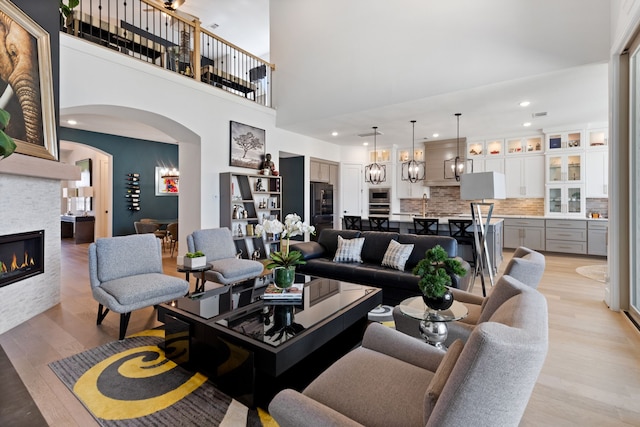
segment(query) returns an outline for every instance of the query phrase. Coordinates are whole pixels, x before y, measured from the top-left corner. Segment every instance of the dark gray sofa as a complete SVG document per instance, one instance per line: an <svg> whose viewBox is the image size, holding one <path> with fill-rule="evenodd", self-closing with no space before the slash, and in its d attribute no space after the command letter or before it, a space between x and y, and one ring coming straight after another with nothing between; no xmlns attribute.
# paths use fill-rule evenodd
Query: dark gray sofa
<svg viewBox="0 0 640 427"><path fill-rule="evenodd" d="M423 258L426 251L437 245L442 246L451 257L457 257L457 241L451 237L443 236L404 234L389 232L324 229L320 233L316 242L304 242L292 244L290 249L301 251L307 263L296 268L300 273L377 287L383 289L383 304L394 306L409 297L420 295L418 284L418 277L412 274L413 267ZM345 239L365 237L361 255L363 263L341 263L333 262L338 243L338 234ZM415 244L403 271L381 266L382 260L391 239L403 244ZM467 273L464 277L452 276L452 287L468 290L472 273L469 264L458 257Z"/></svg>

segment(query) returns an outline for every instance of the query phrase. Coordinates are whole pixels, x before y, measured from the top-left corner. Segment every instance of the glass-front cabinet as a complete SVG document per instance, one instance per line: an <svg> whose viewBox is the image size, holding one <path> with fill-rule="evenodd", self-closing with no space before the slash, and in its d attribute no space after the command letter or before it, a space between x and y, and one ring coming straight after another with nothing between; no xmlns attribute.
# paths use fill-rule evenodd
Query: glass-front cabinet
<svg viewBox="0 0 640 427"><path fill-rule="evenodd" d="M506 155L514 155L526 153L530 154L537 153L542 153L544 148L543 144L544 142L542 136L533 136L529 137L520 137L508 139L506 141Z"/></svg>
<svg viewBox="0 0 640 427"><path fill-rule="evenodd" d="M581 151L576 153L566 154L554 154L546 156L546 182L549 183L572 182L582 182L584 179L584 168L582 167L584 162L584 155Z"/></svg>
<svg viewBox="0 0 640 427"><path fill-rule="evenodd" d="M601 129L594 129L588 131L588 147L591 148L606 147L608 144L608 129L605 128Z"/></svg>
<svg viewBox="0 0 640 427"><path fill-rule="evenodd" d="M571 216L585 217L586 201L584 195L584 185L580 184L563 184L555 185L549 184L547 187L547 194L545 200L546 215Z"/></svg>
<svg viewBox="0 0 640 427"><path fill-rule="evenodd" d="M583 141L582 131L576 130L578 131L573 131L553 133L547 135L547 150L549 151L565 149L575 149L584 148Z"/></svg>

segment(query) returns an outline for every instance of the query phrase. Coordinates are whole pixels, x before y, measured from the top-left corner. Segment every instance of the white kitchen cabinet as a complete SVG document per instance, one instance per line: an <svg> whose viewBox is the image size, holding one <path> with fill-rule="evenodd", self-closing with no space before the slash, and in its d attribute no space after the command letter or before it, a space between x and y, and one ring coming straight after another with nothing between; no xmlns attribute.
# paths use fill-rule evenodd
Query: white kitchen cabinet
<svg viewBox="0 0 640 427"><path fill-rule="evenodd" d="M526 156L510 158L504 160L504 169L506 184L506 194L507 198L542 198L545 196L544 183L544 155L527 155Z"/></svg>
<svg viewBox="0 0 640 427"><path fill-rule="evenodd" d="M556 150L573 149L577 149L584 148L583 139L583 132L580 130L569 131L546 134L547 147L546 148L548 152Z"/></svg>
<svg viewBox="0 0 640 427"><path fill-rule="evenodd" d="M608 221L588 221L587 228L587 253L590 255L607 256L608 232Z"/></svg>
<svg viewBox="0 0 640 427"><path fill-rule="evenodd" d="M424 185L424 181L420 181L413 183L409 181L403 181L401 177L402 171L401 164L398 164L398 166L396 169L396 197L399 199L413 199L422 198L423 194L426 194L428 189L426 189Z"/></svg>
<svg viewBox="0 0 640 427"><path fill-rule="evenodd" d="M312 160L310 163L310 181L317 182L323 182L328 183L330 179L330 167L329 163L320 162Z"/></svg>
<svg viewBox="0 0 640 427"><path fill-rule="evenodd" d="M585 168L587 172L585 180L586 188L586 192L585 196L589 198L608 198L608 151L605 149L598 148L600 149L592 149L587 151L585 157Z"/></svg>
<svg viewBox="0 0 640 427"><path fill-rule="evenodd" d="M572 220L548 219L546 222L546 251L569 253L582 254L587 254L587 220Z"/></svg>
<svg viewBox="0 0 640 427"><path fill-rule="evenodd" d="M516 248L520 246L524 246L531 249L541 251L545 250L545 219L540 219L504 218L504 248Z"/></svg>
<svg viewBox="0 0 640 427"><path fill-rule="evenodd" d="M543 153L544 142L542 136L538 135L539 136L522 137L512 138L506 140L506 146L505 151L507 156L516 155L531 154L536 153L540 154Z"/></svg>
<svg viewBox="0 0 640 427"><path fill-rule="evenodd" d="M588 148L600 148L608 146L608 128L603 128L601 129L592 129L587 131L587 135Z"/></svg>
<svg viewBox="0 0 640 427"><path fill-rule="evenodd" d="M334 189L337 188L338 183L339 171L338 165L334 164L329 164L329 184L330 184L334 185Z"/></svg>
<svg viewBox="0 0 640 427"><path fill-rule="evenodd" d="M546 181L548 184L555 183L563 183L584 182L584 170L583 166L584 162L584 152L574 152L572 153L560 153L548 155L546 157Z"/></svg>
<svg viewBox="0 0 640 427"><path fill-rule="evenodd" d="M496 172L505 173L505 159L502 157L495 158L484 158L486 159L478 158L473 158L474 173L483 172Z"/></svg>
<svg viewBox="0 0 640 427"><path fill-rule="evenodd" d="M584 218L586 215L586 199L584 196L584 184L575 183L577 184L547 184L547 193L545 199L545 214L552 216L579 216Z"/></svg>

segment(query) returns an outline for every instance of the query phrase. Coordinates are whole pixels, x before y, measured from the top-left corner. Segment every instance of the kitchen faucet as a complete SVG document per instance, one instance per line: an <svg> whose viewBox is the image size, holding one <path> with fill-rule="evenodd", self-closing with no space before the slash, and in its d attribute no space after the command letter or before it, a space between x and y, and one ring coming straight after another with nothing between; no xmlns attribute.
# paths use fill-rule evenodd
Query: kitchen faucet
<svg viewBox="0 0 640 427"><path fill-rule="evenodd" d="M428 199L426 193L424 193L422 197L422 216L425 217L426 217L426 210Z"/></svg>

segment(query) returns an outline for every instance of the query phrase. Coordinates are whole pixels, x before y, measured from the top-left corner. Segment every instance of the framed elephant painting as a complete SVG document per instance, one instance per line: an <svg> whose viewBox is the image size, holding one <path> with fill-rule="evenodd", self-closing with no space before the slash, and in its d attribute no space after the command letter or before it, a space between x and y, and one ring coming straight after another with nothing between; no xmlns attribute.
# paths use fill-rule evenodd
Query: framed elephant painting
<svg viewBox="0 0 640 427"><path fill-rule="evenodd" d="M55 120L50 43L49 34L27 15L8 0L0 0L0 108L8 112L11 117L5 132L15 140L17 147L17 153L54 160L58 160L58 155Z"/></svg>

